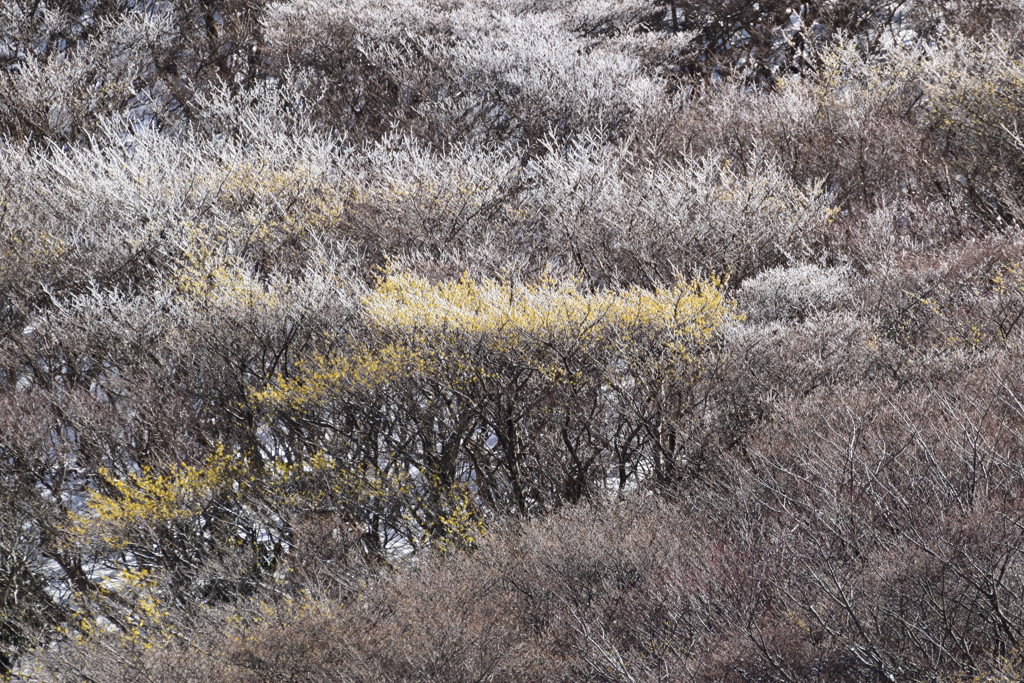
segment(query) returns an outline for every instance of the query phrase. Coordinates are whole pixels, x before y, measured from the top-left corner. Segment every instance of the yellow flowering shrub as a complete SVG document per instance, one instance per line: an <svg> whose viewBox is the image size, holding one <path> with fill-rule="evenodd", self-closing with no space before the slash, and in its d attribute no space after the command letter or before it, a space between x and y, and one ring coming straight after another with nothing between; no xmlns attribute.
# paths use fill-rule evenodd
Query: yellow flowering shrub
<svg viewBox="0 0 1024 683"><path fill-rule="evenodd" d="M493 373L478 363L481 353L503 356L551 378L567 379L562 361L551 349L571 346L582 352L609 354L623 361L640 349L639 340L655 334L676 362L692 362L715 339L726 323L740 319L735 303L725 296L724 279L713 276L703 281L679 282L649 290L638 288L586 292L576 280L558 281L548 278L534 285L493 280L478 282L466 276L456 281L432 283L411 273L390 274L361 300L367 321L386 341L376 348L362 344L331 357L316 357L300 365L299 372L288 378L282 377L254 397L259 401L295 409L342 393L372 390L406 378L427 375L435 377L461 375L485 379ZM476 346L477 358L457 350L466 343Z"/></svg>
<svg viewBox="0 0 1024 683"><path fill-rule="evenodd" d="M347 354L330 357L316 355L307 361L297 361L297 373L288 378L281 376L269 387L256 393L254 397L258 402L296 410L306 405L326 400L340 392L357 393L372 391L381 386L425 369L424 360L416 350L400 344L389 344L377 350L360 345L350 349Z"/></svg>
<svg viewBox="0 0 1024 683"><path fill-rule="evenodd" d="M330 511L344 522L357 524L370 514L384 524L393 541L412 549L428 544L441 549L473 547L485 532L481 517L465 484L445 484L436 476L413 477L407 470L346 464L319 452L298 463L269 462L258 479L219 445L201 466L177 465L158 475L147 470L120 479L103 472L112 493L91 492L87 501L87 512L73 516L73 533L79 540L119 551L133 551L153 542L152 532L174 538L173 529L180 526L196 526L217 496L260 495L279 513L291 516ZM131 587L133 604L144 612L152 602L152 589L136 601L139 583L117 579L113 590L120 594ZM120 566L120 573L136 571L130 567Z"/></svg>
<svg viewBox="0 0 1024 683"><path fill-rule="evenodd" d="M202 466L181 465L173 466L164 474L153 474L147 468L123 478L114 478L107 469L99 472L113 490L110 494L92 490L86 502L88 511L72 517L74 535L83 539L97 539L113 549L125 549L142 526L167 527L190 521L201 514L215 497L238 482L237 462L219 445Z"/></svg>
<svg viewBox="0 0 1024 683"><path fill-rule="evenodd" d="M422 538L436 544L472 545L479 506L515 507L524 515L535 500L580 499L598 473L594 463L613 447L604 434L640 434L650 442L651 420L672 422L661 432L679 431L690 401L690 390L715 354L725 325L742 319L721 278L677 282L647 290L636 287L588 291L577 280L547 277L536 283L462 279L436 282L405 272L388 274L360 299L363 329L351 339L339 336L331 353L314 353L251 397L268 415L308 415L335 426L331 448L350 453L363 478L384 470L410 472L414 490L402 500L407 515L399 526L422 530L409 532L409 539ZM375 490L372 477L360 483L366 493ZM594 429L594 420L606 421L608 433Z"/></svg>
<svg viewBox="0 0 1024 683"><path fill-rule="evenodd" d="M161 582L153 571L128 567L122 567L113 578L105 581L104 589L116 593L123 600L129 601L133 608L124 618L124 629L120 635L126 644L146 651L154 648L168 645L179 634L170 617L171 609L161 591Z"/></svg>

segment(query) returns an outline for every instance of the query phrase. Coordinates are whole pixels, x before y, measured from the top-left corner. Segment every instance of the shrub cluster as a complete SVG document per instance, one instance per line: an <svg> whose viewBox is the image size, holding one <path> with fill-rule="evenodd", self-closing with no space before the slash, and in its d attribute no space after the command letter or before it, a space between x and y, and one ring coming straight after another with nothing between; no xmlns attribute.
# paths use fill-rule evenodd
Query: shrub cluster
<svg viewBox="0 0 1024 683"><path fill-rule="evenodd" d="M119 681L1010 681L1021 677L1024 642L1024 347L1023 16L1018 2L713 2L702 0L306 0L101 0L86 3L13 0L0 6L0 679Z"/></svg>

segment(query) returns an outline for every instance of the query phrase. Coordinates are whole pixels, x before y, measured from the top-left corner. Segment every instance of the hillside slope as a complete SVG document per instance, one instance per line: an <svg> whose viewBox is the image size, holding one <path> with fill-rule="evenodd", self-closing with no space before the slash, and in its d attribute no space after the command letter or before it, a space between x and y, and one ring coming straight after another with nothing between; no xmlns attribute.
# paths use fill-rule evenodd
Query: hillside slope
<svg viewBox="0 0 1024 683"><path fill-rule="evenodd" d="M9 0L0 18L0 679L119 681L1007 681L1020 679L1024 613L1024 163L1023 9L1018 2L714 2L702 0L92 0L85 2Z"/></svg>

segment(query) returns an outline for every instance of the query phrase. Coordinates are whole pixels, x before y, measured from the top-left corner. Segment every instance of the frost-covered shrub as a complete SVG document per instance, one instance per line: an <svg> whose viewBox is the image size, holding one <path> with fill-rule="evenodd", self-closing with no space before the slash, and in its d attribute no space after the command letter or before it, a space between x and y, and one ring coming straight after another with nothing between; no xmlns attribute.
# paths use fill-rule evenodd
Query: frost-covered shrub
<svg viewBox="0 0 1024 683"><path fill-rule="evenodd" d="M266 74L264 60L260 57L262 0L175 0L171 2L137 2L133 0L111 0L94 3L5 3L0 11L0 131L16 137L65 142L84 142L105 116L118 115L163 126L176 126L194 115L195 98L223 86L249 86Z"/></svg>
<svg viewBox="0 0 1024 683"><path fill-rule="evenodd" d="M832 311L839 307L850 303L849 270L845 268L824 268L810 264L791 267L778 267L764 271L742 282L740 293L741 305L750 321L796 320L801 322L820 313Z"/></svg>
<svg viewBox="0 0 1024 683"><path fill-rule="evenodd" d="M1014 39L1019 33L1024 17L1024 8L1015 0L996 0L951 4L942 0L920 0L913 3L901 3L901 9L908 23L920 34L927 37L941 37L951 29L970 38L984 40L995 34L1007 38Z"/></svg>
<svg viewBox="0 0 1024 683"><path fill-rule="evenodd" d="M844 385L869 375L877 353L870 343L875 332L871 323L847 309L818 314L800 323L790 320L752 320L730 327L725 334L729 350L725 375L733 385L739 401L747 403L763 415L775 414L779 396L807 394L823 386Z"/></svg>
<svg viewBox="0 0 1024 683"><path fill-rule="evenodd" d="M597 278L622 278L645 283L669 277L673 270L728 272L740 280L758 269L825 252L825 232L833 214L829 196L819 184L799 187L770 158L752 157L746 168L736 168L717 155L673 165L634 161L629 151L592 145L549 155L536 165L543 182L527 205L550 231L552 244L573 244L572 248L556 254L559 260L570 258L572 266Z"/></svg>
<svg viewBox="0 0 1024 683"><path fill-rule="evenodd" d="M103 118L124 113L142 105L137 90L139 82L152 71L150 53L145 44L146 32L154 31L156 22L137 17L107 28L90 40L89 49L65 50L44 58L28 54L12 69L0 71L0 132L16 139L50 140L57 142L80 141L96 130Z"/></svg>
<svg viewBox="0 0 1024 683"><path fill-rule="evenodd" d="M595 125L616 130L658 103L664 87L657 78L644 72L637 57L583 37L593 23L608 24L614 11L596 18L590 11L567 17L558 12L490 6L486 3L445 4L426 2L410 3L373 0L342 4L306 1L272 6L266 19L270 44L293 62L314 68L324 75L330 92L327 103L337 124L358 134L377 133L393 125L407 125L432 140L467 140L489 145L502 140L523 143L537 140L550 130L566 137Z"/></svg>

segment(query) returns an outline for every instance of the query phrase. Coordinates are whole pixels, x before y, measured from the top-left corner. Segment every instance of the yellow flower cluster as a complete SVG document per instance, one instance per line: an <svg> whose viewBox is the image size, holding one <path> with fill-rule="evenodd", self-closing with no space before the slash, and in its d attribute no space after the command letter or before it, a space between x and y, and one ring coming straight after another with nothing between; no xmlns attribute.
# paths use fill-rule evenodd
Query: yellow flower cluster
<svg viewBox="0 0 1024 683"><path fill-rule="evenodd" d="M223 309L236 308L266 312L281 304L279 293L266 283L260 281L240 259L221 257L217 255L206 255L202 258L190 258L189 263L179 269L175 276L175 288L179 296L191 303L200 302Z"/></svg>
<svg viewBox="0 0 1024 683"><path fill-rule="evenodd" d="M121 636L125 643L146 651L168 645L178 633L168 616L170 611L162 597L157 576L150 570L127 567L121 567L114 579L106 581L105 589L114 591L124 599L130 600L135 609L126 619Z"/></svg>
<svg viewBox="0 0 1024 683"><path fill-rule="evenodd" d="M370 318L381 327L395 330L451 332L471 335L514 336L517 340L567 335L586 338L606 337L613 328L620 331L656 328L682 334L698 342L707 341L723 323L735 317L735 304L726 301L722 278L713 277L705 281L677 282L671 287L658 287L651 291L638 288L585 292L574 279L560 282L548 278L535 285L488 280L479 283L465 275L458 281L432 283L409 272L388 276L362 301Z"/></svg>
<svg viewBox="0 0 1024 683"><path fill-rule="evenodd" d="M428 532L428 537L438 549L444 551L475 548L486 534L486 527L478 508L473 503L471 493L465 485L456 485L441 493L439 503L441 509L436 530L432 537Z"/></svg>
<svg viewBox="0 0 1024 683"><path fill-rule="evenodd" d="M358 198L357 192L346 193L345 189L333 185L326 180L323 171L299 165L294 168L274 170L249 164L244 164L231 168L223 177L209 177L206 184L218 207L243 214L255 237L266 238L275 234L290 235L303 232L326 221L338 220L344 214L347 198Z"/></svg>
<svg viewBox="0 0 1024 683"><path fill-rule="evenodd" d="M413 349L402 345L392 344L377 350L365 349L334 357L316 356L306 363L300 363L296 375L290 378L278 377L277 381L264 390L253 394L253 399L257 402L300 410L306 404L319 402L338 394L360 393L374 390L401 378L424 372L427 366L423 357Z"/></svg>
<svg viewBox="0 0 1024 683"><path fill-rule="evenodd" d="M113 478L107 470L101 470L101 474L116 492L115 496L96 491L91 492L87 501L88 512L72 517L73 531L78 538L85 539L97 537L106 545L115 549L122 549L128 546L130 533L142 524L155 525L168 525L188 520L199 514L214 496L234 482L237 465L221 444L200 468L184 465L174 466L166 474L154 475L145 470L140 474L132 474L122 479Z"/></svg>

